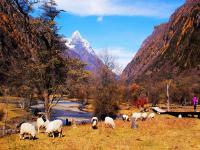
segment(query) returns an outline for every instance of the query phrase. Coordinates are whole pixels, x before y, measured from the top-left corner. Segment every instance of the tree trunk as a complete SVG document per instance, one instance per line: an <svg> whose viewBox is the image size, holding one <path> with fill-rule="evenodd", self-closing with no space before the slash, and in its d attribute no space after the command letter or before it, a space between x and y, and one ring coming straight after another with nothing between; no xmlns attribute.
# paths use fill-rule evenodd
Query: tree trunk
<svg viewBox="0 0 200 150"><path fill-rule="evenodd" d="M49 95L48 90L44 90L43 94L44 104L45 112L46 118L50 120L50 113L49 106L50 108L49 103Z"/></svg>
<svg viewBox="0 0 200 150"><path fill-rule="evenodd" d="M5 115L4 119L3 132L3 136L7 135L6 134L7 118L8 118L8 101L7 94L8 90L6 89L5 88L4 99L6 104L5 109Z"/></svg>
<svg viewBox="0 0 200 150"><path fill-rule="evenodd" d="M170 109L170 105L169 96L169 91L170 83L171 82L167 83L167 111L171 110Z"/></svg>
<svg viewBox="0 0 200 150"><path fill-rule="evenodd" d="M27 108L29 109L31 105L32 98L32 94L30 94L27 100Z"/></svg>

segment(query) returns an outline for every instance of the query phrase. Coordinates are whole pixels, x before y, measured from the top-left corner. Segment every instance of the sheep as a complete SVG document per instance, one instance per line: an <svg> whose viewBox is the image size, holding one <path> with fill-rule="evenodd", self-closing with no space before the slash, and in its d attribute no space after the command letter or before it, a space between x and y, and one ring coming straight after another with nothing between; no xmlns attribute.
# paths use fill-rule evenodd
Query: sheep
<svg viewBox="0 0 200 150"><path fill-rule="evenodd" d="M115 124L113 119L110 117L105 117L105 121L104 121L106 126L108 126L114 129L115 128Z"/></svg>
<svg viewBox="0 0 200 150"><path fill-rule="evenodd" d="M155 117L155 113L150 113L148 117L148 119L151 119Z"/></svg>
<svg viewBox="0 0 200 150"><path fill-rule="evenodd" d="M49 121L47 118L46 120L44 116L43 116L39 118L38 118L36 122L37 126L38 134L40 131L39 132L40 128L46 128L46 127L49 122Z"/></svg>
<svg viewBox="0 0 200 150"><path fill-rule="evenodd" d="M55 132L58 132L59 133L59 137L62 137L62 130L63 122L60 120L53 120L55 121L50 121L47 126L46 131L46 133L49 134L47 135L52 134L54 139L55 136Z"/></svg>
<svg viewBox="0 0 200 150"><path fill-rule="evenodd" d="M132 114L131 119L131 120L135 120L136 122L137 118L137 112L136 112Z"/></svg>
<svg viewBox="0 0 200 150"><path fill-rule="evenodd" d="M137 121L139 119L141 119L141 115L143 114L139 113L136 112L132 114L132 118L136 119L134 120Z"/></svg>
<svg viewBox="0 0 200 150"><path fill-rule="evenodd" d="M124 114L122 116L122 120L125 121L130 121L129 116Z"/></svg>
<svg viewBox="0 0 200 150"><path fill-rule="evenodd" d="M92 127L93 129L97 129L98 118L96 117L92 117L91 121L92 123Z"/></svg>
<svg viewBox="0 0 200 150"><path fill-rule="evenodd" d="M142 121L146 120L148 115L146 114L148 113L142 113L141 117Z"/></svg>
<svg viewBox="0 0 200 150"><path fill-rule="evenodd" d="M34 126L32 124L28 123L22 123L20 127L20 139L25 139L24 135L29 135L29 139L34 139L36 136L36 130Z"/></svg>

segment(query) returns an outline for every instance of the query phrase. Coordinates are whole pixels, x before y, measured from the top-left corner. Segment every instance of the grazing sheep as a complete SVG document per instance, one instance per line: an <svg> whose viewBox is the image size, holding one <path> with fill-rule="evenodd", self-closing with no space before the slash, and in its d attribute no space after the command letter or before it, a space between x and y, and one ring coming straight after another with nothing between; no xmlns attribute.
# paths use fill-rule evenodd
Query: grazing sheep
<svg viewBox="0 0 200 150"><path fill-rule="evenodd" d="M148 117L148 119L151 119L155 117L155 113L150 113Z"/></svg>
<svg viewBox="0 0 200 150"><path fill-rule="evenodd" d="M114 129L115 128L115 124L113 119L110 117L105 117L105 121L104 121L106 126L110 127Z"/></svg>
<svg viewBox="0 0 200 150"><path fill-rule="evenodd" d="M148 113L142 113L141 118L142 121L146 120L148 115L146 114Z"/></svg>
<svg viewBox="0 0 200 150"><path fill-rule="evenodd" d="M29 139L34 139L36 135L36 130L34 126L32 124L28 123L22 123L20 129L20 139L25 139L24 135L29 135Z"/></svg>
<svg viewBox="0 0 200 150"><path fill-rule="evenodd" d="M125 121L130 121L129 116L124 114L122 116L122 120Z"/></svg>
<svg viewBox="0 0 200 150"><path fill-rule="evenodd" d="M98 118L97 117L93 117L91 120L92 124L92 128L95 129L97 129Z"/></svg>
<svg viewBox="0 0 200 150"><path fill-rule="evenodd" d="M133 112L135 113L132 113L132 118L135 118L137 116L137 112Z"/></svg>
<svg viewBox="0 0 200 150"><path fill-rule="evenodd" d="M39 132L40 128L46 128L46 127L49 122L48 118L47 120L43 115L42 117L38 118L36 122L37 126L38 134L40 131Z"/></svg>
<svg viewBox="0 0 200 150"><path fill-rule="evenodd" d="M54 139L55 136L55 133L58 132L59 133L59 137L62 137L62 130L63 122L60 120L53 120L55 121L50 121L47 126L46 131L46 133L49 134L47 135L52 134Z"/></svg>
<svg viewBox="0 0 200 150"><path fill-rule="evenodd" d="M136 112L132 114L132 118L136 119L134 120L137 121L139 119L141 119L141 115L143 114L139 113Z"/></svg>

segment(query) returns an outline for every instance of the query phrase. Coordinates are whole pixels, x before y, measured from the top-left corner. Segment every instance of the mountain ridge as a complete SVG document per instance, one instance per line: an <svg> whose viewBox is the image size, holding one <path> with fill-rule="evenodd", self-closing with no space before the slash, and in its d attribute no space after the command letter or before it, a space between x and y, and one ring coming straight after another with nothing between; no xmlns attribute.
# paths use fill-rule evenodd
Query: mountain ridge
<svg viewBox="0 0 200 150"><path fill-rule="evenodd" d="M155 27L153 32L143 43L141 47L131 62L127 66L123 71L122 78L128 82L132 82L138 80L142 80L145 78L163 75L170 74L172 76L176 76L184 71L196 68L200 65L200 60L198 59L200 56L200 47L198 43L200 43L200 39L198 35L200 35L200 1L191 0L186 2L183 6L177 9L174 14L170 17L169 22ZM167 78L166 76L163 78Z"/></svg>

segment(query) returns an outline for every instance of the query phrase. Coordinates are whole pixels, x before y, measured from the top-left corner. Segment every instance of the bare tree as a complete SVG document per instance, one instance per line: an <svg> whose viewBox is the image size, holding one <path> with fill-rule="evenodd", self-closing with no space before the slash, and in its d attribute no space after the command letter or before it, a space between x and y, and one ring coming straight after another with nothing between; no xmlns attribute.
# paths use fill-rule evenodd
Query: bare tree
<svg viewBox="0 0 200 150"><path fill-rule="evenodd" d="M117 79L115 73L111 72L115 69L114 57L110 55L109 55L107 51L105 51L105 52L101 54L101 58L105 66L102 66L99 70L99 75L96 82L95 102L94 101L95 112L94 112L99 118L103 119L107 116L115 117L116 114L118 110L118 108L119 92Z"/></svg>
<svg viewBox="0 0 200 150"><path fill-rule="evenodd" d="M171 110L170 109L170 100L169 89L172 81L170 80L168 80L167 85L167 92L166 90L167 98L167 111Z"/></svg>

